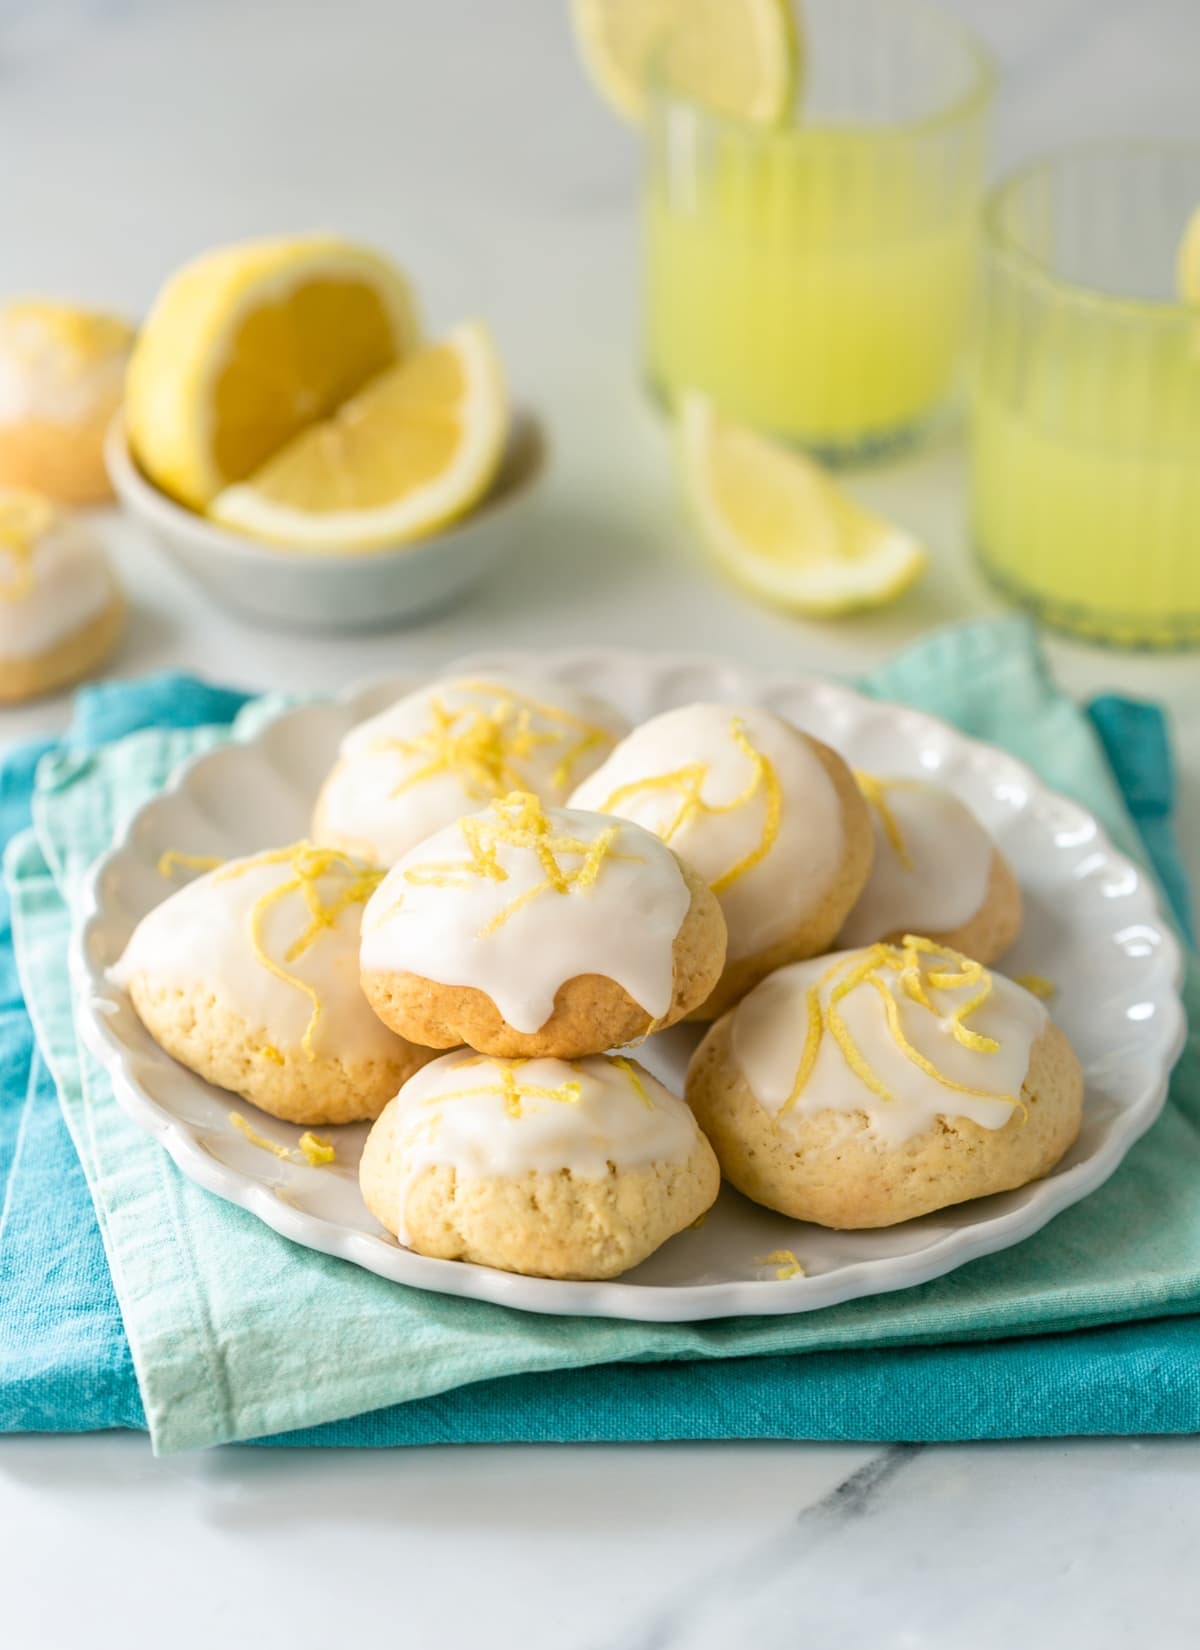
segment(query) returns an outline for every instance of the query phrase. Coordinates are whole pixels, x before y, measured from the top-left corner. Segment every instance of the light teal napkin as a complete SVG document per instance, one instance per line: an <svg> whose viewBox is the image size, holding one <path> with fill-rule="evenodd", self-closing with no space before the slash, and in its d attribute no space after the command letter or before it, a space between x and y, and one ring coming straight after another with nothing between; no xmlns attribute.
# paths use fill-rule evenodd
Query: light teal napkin
<svg viewBox="0 0 1200 1650"><path fill-rule="evenodd" d="M620 1361L701 1358L954 1341L1054 1330L1200 1309L1200 1202L1194 1195L1195 1130L1200 1123L1200 1064L1195 1049L1178 1074L1166 1115L1107 1186L1027 1242L920 1288L796 1317L666 1326L540 1317L407 1289L286 1242L246 1214L185 1182L162 1150L122 1114L101 1070L76 1042L65 962L72 902L83 874L119 825L191 753L223 736L205 731L140 734L88 757L60 753L44 759L34 799L35 830L14 840L7 860L22 986L94 1197L155 1448L160 1452L290 1431L504 1375ZM1136 840L1088 721L1051 683L1027 627L1007 622L943 633L878 675L871 685L876 692L923 706L1011 749L1098 814L1123 847L1134 852ZM265 713L256 705L235 728L242 737Z"/></svg>

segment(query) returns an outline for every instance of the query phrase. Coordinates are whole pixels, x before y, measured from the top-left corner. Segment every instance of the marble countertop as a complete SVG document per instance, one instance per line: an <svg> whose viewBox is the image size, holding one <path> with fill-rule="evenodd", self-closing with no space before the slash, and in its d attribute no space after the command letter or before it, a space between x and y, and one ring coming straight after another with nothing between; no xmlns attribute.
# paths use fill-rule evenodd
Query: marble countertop
<svg viewBox="0 0 1200 1650"><path fill-rule="evenodd" d="M414 631L347 639L303 639L253 628L213 607L122 527L114 547L136 605L121 670L191 667L252 686L329 687L396 665L420 667L485 644L619 644L721 651L769 669L855 673L936 624L1000 610L966 555L960 441L951 435L915 457L856 478L856 489L926 537L935 572L897 608L835 626L797 623L741 599L705 568L675 498L666 440L636 376L637 144L600 109L577 72L562 2L532 0L0 0L0 151L7 157L0 290L61 290L137 312L170 266L207 244L263 231L329 225L390 247L412 270L434 325L482 311L494 325L518 392L547 415L556 453L536 527L513 561L455 610ZM0 1567L4 1645L33 1650L86 1637L95 1650L248 1642L320 1650L380 1628L414 1650L706 1650L710 1646L984 1650L1024 1640L1051 1650L1192 1646L1200 1594L1190 1547L1200 1514L1200 1456L1192 1440L880 1448L791 1444L326 1452L235 1449L156 1462L141 1435L11 1440L0 1443ZM1073 137L1122 132L1200 137L1200 4L1187 0L942 0L993 43L1004 73L994 152L998 167ZM1172 708L1182 767L1181 830L1194 874L1200 874L1200 669L1193 658L1126 657L1059 641L1050 645L1055 670L1077 692L1110 687L1160 698ZM10 739L63 724L58 702L4 715Z"/></svg>

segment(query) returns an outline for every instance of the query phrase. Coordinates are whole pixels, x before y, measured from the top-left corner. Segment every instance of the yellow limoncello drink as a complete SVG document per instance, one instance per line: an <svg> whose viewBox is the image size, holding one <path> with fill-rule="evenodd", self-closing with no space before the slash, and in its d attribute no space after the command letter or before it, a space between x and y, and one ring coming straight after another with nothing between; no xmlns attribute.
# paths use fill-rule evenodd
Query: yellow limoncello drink
<svg viewBox="0 0 1200 1650"><path fill-rule="evenodd" d="M924 423L954 389L971 305L978 187L977 145L948 157L941 139L919 143L885 132L796 129L754 139L730 129L681 166L669 114L646 191L646 346L652 380L669 397L689 388L705 391L730 416L836 456L887 444Z"/></svg>
<svg viewBox="0 0 1200 1650"><path fill-rule="evenodd" d="M972 395L972 537L982 565L994 581L1052 625L1118 644L1164 646L1200 643L1200 284L1193 293L1180 249L1183 227L1200 202L1200 145L1113 141L1077 146L1026 167L996 189L985 212L981 320Z"/></svg>
<svg viewBox="0 0 1200 1650"><path fill-rule="evenodd" d="M981 383L974 399L972 448L974 536L984 566L996 581L1033 605L1047 620L1099 639L1151 646L1200 641L1200 325L1194 361L1183 359L1161 375L1161 395L1148 394L1153 362L1111 363L1102 387L1086 360L1057 359L1014 401L995 383Z"/></svg>

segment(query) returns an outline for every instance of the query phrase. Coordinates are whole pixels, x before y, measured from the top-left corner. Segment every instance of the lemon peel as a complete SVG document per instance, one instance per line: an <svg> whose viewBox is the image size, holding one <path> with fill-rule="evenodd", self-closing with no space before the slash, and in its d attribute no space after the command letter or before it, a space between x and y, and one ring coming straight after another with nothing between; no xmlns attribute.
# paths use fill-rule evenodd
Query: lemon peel
<svg viewBox="0 0 1200 1650"><path fill-rule="evenodd" d="M224 857L193 854L175 850L167 850L160 857L157 863L157 871L160 876L169 877L178 869L186 869L205 872L220 868L226 862Z"/></svg>
<svg viewBox="0 0 1200 1650"><path fill-rule="evenodd" d="M293 1162L306 1162L309 1166L318 1167L333 1163L336 1158L336 1149L331 1141L307 1131L300 1138L298 1152L293 1150L265 1136L255 1129L241 1112L229 1111L227 1120L252 1145L269 1153L280 1161Z"/></svg>
<svg viewBox="0 0 1200 1650"><path fill-rule="evenodd" d="M877 814L889 844L904 869L911 872L913 868L913 861L905 837L887 798L887 792L902 782L883 778L862 770L856 770L854 776L860 791L869 805Z"/></svg>
<svg viewBox="0 0 1200 1650"><path fill-rule="evenodd" d="M280 1160L291 1161L292 1155L290 1149L277 1142L271 1140L257 1131L239 1111L229 1111L228 1122L243 1135L250 1144L266 1151Z"/></svg>
<svg viewBox="0 0 1200 1650"><path fill-rule="evenodd" d="M318 1136L307 1130L301 1137L299 1143L300 1151L308 1164L313 1167L320 1167L333 1163L336 1159L336 1147L328 1138Z"/></svg>
<svg viewBox="0 0 1200 1650"><path fill-rule="evenodd" d="M503 1067L493 1067L499 1077L497 1081L432 1095L425 1103L432 1105L461 1099L496 1095L503 1098L507 1115L515 1120L522 1117L522 1102L527 1099L538 1098L565 1104L576 1104L582 1099L582 1084L576 1079L569 1079L556 1086L534 1085L520 1082L516 1073L529 1061L520 1058ZM482 1062L467 1061L464 1066L477 1064Z"/></svg>
<svg viewBox="0 0 1200 1650"><path fill-rule="evenodd" d="M300 958L324 931L332 929L343 913L353 905L365 903L386 874L382 868L364 867L339 850L318 846L306 839L284 848L265 852L216 872L215 881L231 880L262 866L289 865L294 876L261 893L249 912L249 927L252 950L258 962L280 981L302 992L311 1002L311 1014L300 1044L308 1061L316 1060L313 1041L324 1008L317 989L284 967ZM270 908L296 892L301 893L311 917L306 929L284 954L282 965L267 953L262 936L262 921ZM318 883L337 869L350 875L348 884L331 904L324 901Z"/></svg>
<svg viewBox="0 0 1200 1650"><path fill-rule="evenodd" d="M613 1058L613 1064L625 1074L636 1096L647 1109L654 1110L654 1104L642 1081L637 1068L632 1061L627 1058L619 1056Z"/></svg>
<svg viewBox="0 0 1200 1650"><path fill-rule="evenodd" d="M1052 999L1057 993L1057 987L1050 980L1040 975L1031 973L1015 976L1015 983L1040 1000L1045 1001Z"/></svg>
<svg viewBox="0 0 1200 1650"><path fill-rule="evenodd" d="M465 887L476 877L504 883L510 875L497 859L500 844L534 852L544 873L542 880L513 899L485 924L478 937L484 938L498 930L517 911L547 891L566 895L574 890L585 891L594 885L607 858L636 858L611 852L621 827L617 822L604 828L591 842L557 831L538 798L529 792L514 792L494 801L487 811L458 822L470 855L466 861L435 861L406 868L403 879L413 886ZM560 861L565 858L576 858L581 862L569 870Z"/></svg>
<svg viewBox="0 0 1200 1650"><path fill-rule="evenodd" d="M797 1103L813 1071L826 1031L833 1038L847 1066L871 1092L887 1103L896 1098L856 1042L838 1006L863 985L873 988L880 997L889 1034L906 1060L938 1084L953 1092L1005 1102L1025 1116L1027 1110L1018 1096L1001 1094L957 1082L911 1044L902 1027L898 991L941 1021L961 1046L986 1055L999 1051L999 1043L965 1023L988 1000L993 990L992 976L982 965L957 951L919 936L906 935L899 946L879 942L859 954L836 960L806 992L807 1031L792 1087L779 1115L783 1116ZM929 998L929 989L947 991L978 987L946 1017ZM828 988L828 1003L822 1003L822 990Z"/></svg>
<svg viewBox="0 0 1200 1650"><path fill-rule="evenodd" d="M775 1266L775 1278L783 1282L797 1276L803 1277L807 1275L804 1267L791 1249L776 1249L763 1256L756 1257L756 1264Z"/></svg>
<svg viewBox="0 0 1200 1650"><path fill-rule="evenodd" d="M586 753L611 741L607 731L564 709L546 704L493 683L472 680L461 684L464 692L491 696L491 704L448 707L437 697L431 701L431 724L412 738L380 738L373 748L395 750L405 757L426 757L424 765L401 781L392 795L398 796L433 777L450 771L461 777L469 794L483 801L527 788L527 781L515 764L545 745L567 744L551 774L551 784L565 790L578 763ZM538 730L531 725L535 716L556 725Z"/></svg>
<svg viewBox="0 0 1200 1650"><path fill-rule="evenodd" d="M782 791L772 762L750 742L741 717L732 718L731 738L751 763L752 775L742 792L726 803L716 804L705 801L702 790L711 770L707 762L693 762L670 772L630 781L616 788L600 806L601 813L617 813L633 797L656 790L678 790L681 794L680 807L666 829L656 832L668 846L681 829L698 814L717 815L730 814L750 804L762 789L765 796L765 812L760 840L753 849L709 884L714 895L726 891L768 856L778 836L782 807Z"/></svg>

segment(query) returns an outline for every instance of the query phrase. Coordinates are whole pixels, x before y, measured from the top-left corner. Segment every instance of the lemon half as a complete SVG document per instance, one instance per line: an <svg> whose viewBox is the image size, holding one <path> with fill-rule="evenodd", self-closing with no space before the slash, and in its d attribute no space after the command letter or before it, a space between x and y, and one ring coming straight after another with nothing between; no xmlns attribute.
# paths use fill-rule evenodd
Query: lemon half
<svg viewBox="0 0 1200 1650"><path fill-rule="evenodd" d="M824 467L797 452L721 418L707 398L694 393L684 398L679 419L685 486L711 554L728 574L765 600L808 614L832 614L885 604L911 584L925 566L926 552L911 534L866 510L841 490Z"/></svg>
<svg viewBox="0 0 1200 1650"><path fill-rule="evenodd" d="M501 463L509 422L503 374L488 332L480 323L466 323L440 341L415 349L405 360L375 378L326 420L305 428L246 480L219 493L208 513L223 526L268 542L315 552L371 550L394 546L434 533L467 512L485 494Z"/></svg>
<svg viewBox="0 0 1200 1650"><path fill-rule="evenodd" d="M572 15L582 57L594 83L613 108L626 119L639 123L646 111L648 81L654 66L673 90L721 114L759 124L778 124L792 105L798 73L798 37L789 0L572 0Z"/></svg>
<svg viewBox="0 0 1200 1650"><path fill-rule="evenodd" d="M223 488L248 476L300 429L322 418L413 347L418 329L406 280L390 262L374 252L330 236L315 235L249 242L212 251L184 267L164 285L135 344L127 376L125 409L130 445L144 472L159 487L190 507L202 510Z"/></svg>

